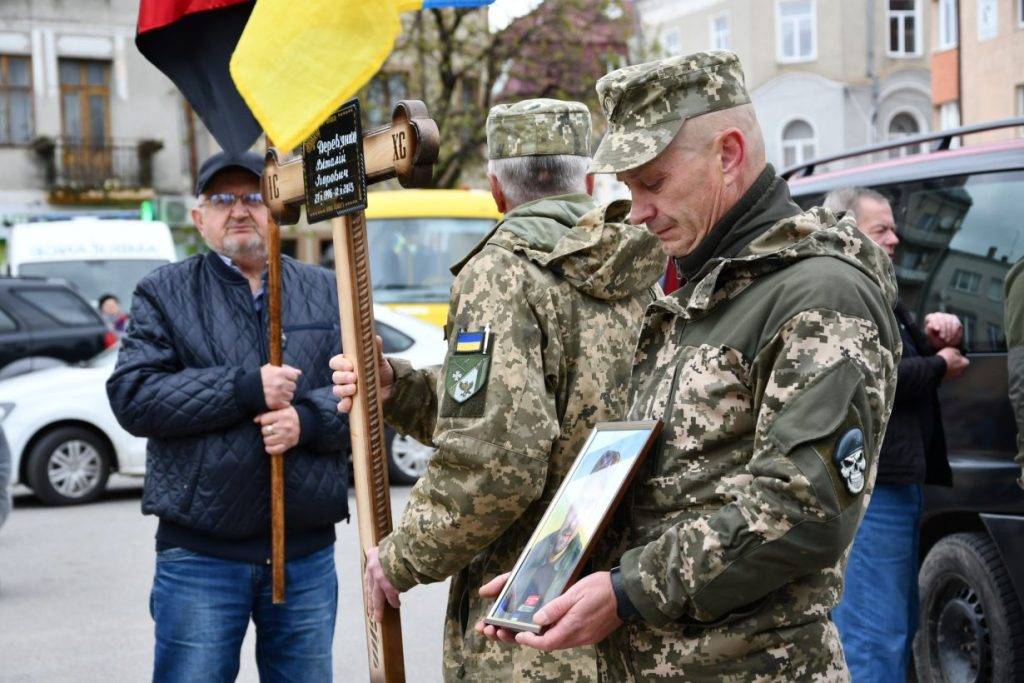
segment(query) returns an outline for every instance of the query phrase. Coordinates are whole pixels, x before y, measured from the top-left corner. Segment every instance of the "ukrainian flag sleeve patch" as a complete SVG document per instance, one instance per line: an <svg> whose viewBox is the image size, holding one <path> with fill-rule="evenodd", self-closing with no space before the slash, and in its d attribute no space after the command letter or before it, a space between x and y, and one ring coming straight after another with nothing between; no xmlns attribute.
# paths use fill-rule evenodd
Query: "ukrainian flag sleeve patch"
<svg viewBox="0 0 1024 683"><path fill-rule="evenodd" d="M456 339L454 349L455 353L464 354L485 353L485 346L486 330L474 331L476 332L463 331L459 332Z"/></svg>
<svg viewBox="0 0 1024 683"><path fill-rule="evenodd" d="M441 407L440 417L478 417L482 416L490 363L490 347L493 341L489 325L482 330L474 331L459 330L446 360L444 375L446 395Z"/></svg>

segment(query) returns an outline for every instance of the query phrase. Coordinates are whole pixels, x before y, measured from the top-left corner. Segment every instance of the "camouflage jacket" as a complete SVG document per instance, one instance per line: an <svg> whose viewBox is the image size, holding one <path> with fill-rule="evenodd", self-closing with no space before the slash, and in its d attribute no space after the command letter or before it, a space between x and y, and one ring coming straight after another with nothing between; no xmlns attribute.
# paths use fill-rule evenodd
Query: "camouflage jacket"
<svg viewBox="0 0 1024 683"><path fill-rule="evenodd" d="M510 570L595 421L620 419L625 412L630 360L645 308L653 299L667 260L654 237L641 229L618 222L626 215L624 202L599 210L586 195L550 198L518 207L456 267L446 332L450 350L442 369L416 371L395 360L396 390L385 406L385 419L396 429L437 447L395 531L380 544L380 559L387 577L400 590L453 576L445 635L445 678L497 681L530 680L593 680L597 675L594 649L550 654L492 643L477 635L473 627L491 605L477 596L478 587L498 574Z"/></svg>
<svg viewBox="0 0 1024 683"><path fill-rule="evenodd" d="M631 419L662 418L665 429L605 538L613 547L603 556L621 559L613 584L639 614L599 645L601 679L652 681L842 680L848 677L838 637L828 615L841 593L844 561L872 488L878 453L893 401L900 342L894 315L895 281L887 255L859 233L851 217L839 221L823 208L803 212L791 201L784 181L776 179L746 214L724 230L747 231L764 216L774 214L734 256L711 255L685 287L649 306L639 340L630 384Z"/></svg>

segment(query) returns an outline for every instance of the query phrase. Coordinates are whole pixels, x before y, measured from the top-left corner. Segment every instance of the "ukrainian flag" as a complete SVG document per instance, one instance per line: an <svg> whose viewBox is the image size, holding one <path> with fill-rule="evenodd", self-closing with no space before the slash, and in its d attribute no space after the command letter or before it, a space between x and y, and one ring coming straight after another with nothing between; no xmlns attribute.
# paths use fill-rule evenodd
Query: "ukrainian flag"
<svg viewBox="0 0 1024 683"><path fill-rule="evenodd" d="M483 351L485 334L482 330L477 332L460 332L457 337L455 347L456 353L478 353Z"/></svg>
<svg viewBox="0 0 1024 683"><path fill-rule="evenodd" d="M271 140L281 149L295 148L344 102L352 97L379 69L389 55L401 30L399 13L429 8L455 7L462 8L482 7L491 4L492 0L265 0L257 1L231 59L230 72L239 92Z"/></svg>

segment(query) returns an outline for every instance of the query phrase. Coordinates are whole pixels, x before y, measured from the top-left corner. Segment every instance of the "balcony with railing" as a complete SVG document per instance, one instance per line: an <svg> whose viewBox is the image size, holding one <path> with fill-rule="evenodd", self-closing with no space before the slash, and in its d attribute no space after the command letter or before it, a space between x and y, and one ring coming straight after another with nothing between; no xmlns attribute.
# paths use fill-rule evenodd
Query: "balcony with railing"
<svg viewBox="0 0 1024 683"><path fill-rule="evenodd" d="M33 146L43 163L51 199L55 201L88 201L92 199L105 201L121 197L130 198L153 192L153 155L164 146L161 141L148 139L115 139L93 140L69 137L37 138Z"/></svg>

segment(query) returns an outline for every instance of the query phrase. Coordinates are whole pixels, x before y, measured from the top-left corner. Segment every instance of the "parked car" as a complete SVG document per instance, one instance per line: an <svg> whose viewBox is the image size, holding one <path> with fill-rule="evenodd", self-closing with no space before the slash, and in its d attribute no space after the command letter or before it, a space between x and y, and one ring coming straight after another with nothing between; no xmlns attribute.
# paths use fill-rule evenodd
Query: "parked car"
<svg viewBox="0 0 1024 683"><path fill-rule="evenodd" d="M1024 491L1015 483L1020 468L1014 464L1016 427L1007 392L1006 342L1003 332L1003 279L1012 265L1024 256L1024 222L1020 214L1024 189L1024 139L951 149L952 141L967 133L1024 126L1024 118L918 136L809 162L784 171L797 202L805 207L819 205L827 191L851 185L873 188L891 200L901 241L893 261L903 300L919 320L926 313L941 309L961 318L971 366L961 378L942 384L940 399L954 482L953 488L927 486L921 532L920 625L914 649L917 674L925 681L1005 681L1024 680ZM820 173L821 166L867 155L885 155L886 160ZM911 152L934 144L935 150Z"/></svg>
<svg viewBox="0 0 1024 683"><path fill-rule="evenodd" d="M397 312L384 305L374 305L377 332L382 338L384 353L407 360L418 368L442 364L447 350L442 331L434 325L411 315ZM424 473L434 449L421 443L410 437L402 435L387 426L385 436L388 452L390 483L407 485L414 483Z"/></svg>
<svg viewBox="0 0 1024 683"><path fill-rule="evenodd" d="M103 493L111 472L139 476L145 475L146 439L132 436L117 423L106 396L105 383L115 366L117 349L113 346L83 364L53 368L0 381L0 408L6 416L1 423L11 449L13 482L25 484L45 503L55 505L82 503L94 500ZM446 349L439 329L425 322L375 306L378 330L384 341L385 351L406 359L417 366L441 363ZM389 470L395 483L414 482L425 468L433 450L388 430Z"/></svg>
<svg viewBox="0 0 1024 683"><path fill-rule="evenodd" d="M0 278L0 380L35 370L87 360L116 342L116 337L110 333L99 314L77 292L61 281L33 278Z"/></svg>

